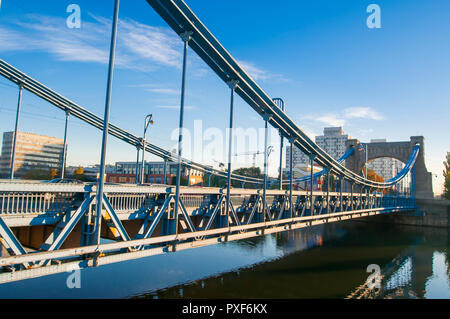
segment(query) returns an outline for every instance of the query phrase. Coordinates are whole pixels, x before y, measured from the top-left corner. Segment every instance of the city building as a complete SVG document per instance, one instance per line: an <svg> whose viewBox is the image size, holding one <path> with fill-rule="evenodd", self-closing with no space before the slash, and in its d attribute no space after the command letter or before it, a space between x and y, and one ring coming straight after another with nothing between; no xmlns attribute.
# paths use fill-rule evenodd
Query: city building
<svg viewBox="0 0 450 319"><path fill-rule="evenodd" d="M81 166L82 172L83 170L83 175L87 177L87 179L94 181L98 179L100 170L100 166L101 165L97 164L96 165L80 166L67 166L65 172L66 172L65 176L66 178L71 175L73 175ZM113 165L105 165L105 170L106 174L113 173L115 172L115 166Z"/></svg>
<svg viewBox="0 0 450 319"><path fill-rule="evenodd" d="M135 183L136 179L136 162L116 162L113 172L107 174L106 181L113 183ZM164 173L164 161L158 161L156 162L145 162L144 169L145 167L145 176L144 183L163 183ZM182 167L182 177L188 178L190 186L198 185L202 185L203 181L203 172L185 167ZM175 184L175 180L178 164L174 162L167 162L166 175L167 184ZM142 167L141 162L138 167Z"/></svg>
<svg viewBox="0 0 450 319"><path fill-rule="evenodd" d="M393 158L384 157L382 158L377 158L372 160L367 163L367 168L372 170L378 175L383 178L384 181L388 180L395 176L399 171L403 169L404 165L401 161ZM370 143L384 143L388 141L385 139L372 139Z"/></svg>
<svg viewBox="0 0 450 319"><path fill-rule="evenodd" d="M31 133L17 132L14 169L14 177L24 177L29 171L36 170L41 170L48 171L54 169L59 170L61 167L61 163L64 145L64 141L62 139ZM4 132L3 136L2 149L0 160L0 176L4 178L9 177L11 165L14 132Z"/></svg>
<svg viewBox="0 0 450 319"><path fill-rule="evenodd" d="M346 142L349 138L348 134L344 134L344 131L342 127L328 127L323 129L324 135L320 136L316 136L315 140L316 144L337 160L345 154L346 150ZM310 161L309 157L305 154L298 148L294 147L293 150L293 167L304 167L310 165ZM289 168L290 166L290 147L286 147L286 167Z"/></svg>

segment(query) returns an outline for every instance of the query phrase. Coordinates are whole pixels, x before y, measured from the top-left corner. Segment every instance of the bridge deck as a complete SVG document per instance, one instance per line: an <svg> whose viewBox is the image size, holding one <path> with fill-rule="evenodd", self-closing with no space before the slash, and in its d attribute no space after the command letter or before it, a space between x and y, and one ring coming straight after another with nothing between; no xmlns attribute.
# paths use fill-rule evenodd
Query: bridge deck
<svg viewBox="0 0 450 319"><path fill-rule="evenodd" d="M384 196L378 193L357 192L359 193L312 191L292 191L292 203L289 191L279 190L267 190L265 197L262 190L231 188L229 199L224 188L180 187L178 216L175 216L175 187L168 185L105 185L104 204L100 226L102 238L115 241L97 245L92 233L96 227L96 184L72 184L60 185L40 183L0 183L0 236L8 253L0 259L0 266L4 272L0 274L0 282L12 281L65 271L71 267L89 267L197 247L333 222L381 214L409 211L415 209L414 200L408 197Z"/></svg>

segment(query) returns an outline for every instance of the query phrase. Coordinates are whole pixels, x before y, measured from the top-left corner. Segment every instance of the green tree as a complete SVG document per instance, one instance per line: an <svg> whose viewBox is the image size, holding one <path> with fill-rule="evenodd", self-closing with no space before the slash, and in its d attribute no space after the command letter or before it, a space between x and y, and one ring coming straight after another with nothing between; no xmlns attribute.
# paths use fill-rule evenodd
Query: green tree
<svg viewBox="0 0 450 319"><path fill-rule="evenodd" d="M233 174L249 177L259 178L262 179L263 175L260 168L258 167L250 167L246 168L239 168L232 171ZM236 188L241 188L245 186L245 188L255 188L260 187L256 184L252 183L247 183L243 184L242 182L238 181L232 181L232 186Z"/></svg>
<svg viewBox="0 0 450 319"><path fill-rule="evenodd" d="M181 176L180 181L180 186L188 186L188 179L187 177ZM177 177L175 174L172 178L171 186L172 185L176 185Z"/></svg>
<svg viewBox="0 0 450 319"><path fill-rule="evenodd" d="M204 174L203 179L203 185L206 186L224 188L227 184L227 177L218 176L211 174ZM232 171L233 174L244 176L260 178L264 178L259 167L251 167L249 168L239 168ZM250 183L244 183L240 181L232 180L232 187L237 188L241 188L245 185L245 188L255 188L256 186ZM225 174L227 171L225 169Z"/></svg>
<svg viewBox="0 0 450 319"><path fill-rule="evenodd" d="M24 176L24 179L29 180L49 180L52 178L50 170L34 169L27 171Z"/></svg>
<svg viewBox="0 0 450 319"><path fill-rule="evenodd" d="M450 153L447 153L446 161L443 162L445 168L443 172L444 178L445 178L444 185L444 192L443 197L449 200L450 200Z"/></svg>

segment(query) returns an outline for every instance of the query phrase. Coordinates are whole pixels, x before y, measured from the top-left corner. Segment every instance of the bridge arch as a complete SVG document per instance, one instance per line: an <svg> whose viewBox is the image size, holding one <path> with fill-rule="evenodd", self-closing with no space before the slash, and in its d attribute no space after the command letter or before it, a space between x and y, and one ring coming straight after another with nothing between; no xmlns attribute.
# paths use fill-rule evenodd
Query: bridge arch
<svg viewBox="0 0 450 319"><path fill-rule="evenodd" d="M409 141L395 142L380 142L362 143L356 139L349 139L346 143L347 149L354 146L354 154L347 159L345 165L346 167L356 173L361 174L365 161L365 146L367 146L367 160L368 162L374 159L385 157L393 158L406 164L414 147L418 143L420 146L420 151L415 164L415 170L414 187L417 197L424 198L428 198L433 197L432 182L432 175L426 168L425 164L424 147L424 136L412 136Z"/></svg>

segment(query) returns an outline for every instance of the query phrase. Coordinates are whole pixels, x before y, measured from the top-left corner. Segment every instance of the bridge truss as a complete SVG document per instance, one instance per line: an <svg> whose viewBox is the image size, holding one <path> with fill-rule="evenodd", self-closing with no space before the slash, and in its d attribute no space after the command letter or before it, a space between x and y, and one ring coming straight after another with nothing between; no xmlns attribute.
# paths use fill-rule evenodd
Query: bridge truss
<svg viewBox="0 0 450 319"><path fill-rule="evenodd" d="M415 210L414 190L402 188L400 192L388 195L382 191L401 184L408 173L413 172L415 161L420 150L420 145L415 146L403 170L396 177L384 182L372 181L349 170L341 164L353 153L351 148L340 160L335 160L310 139L288 116L280 106L280 99L271 99L222 46L182 0L146 0L181 38L184 43L183 75L180 126L182 122L187 54L188 47L198 54L230 88L230 130L233 126L233 103L235 92L264 119L266 131L264 179L231 174L231 141L229 153L228 173L182 158L181 150L178 156L136 136L106 121L47 87L0 59L0 74L19 86L19 110L21 93L24 88L65 112L89 124L131 145L169 161L228 179L226 189L205 187L201 188L161 185L148 186L138 185L105 185L103 191L98 191L98 184L68 185L11 182L0 184L0 241L9 254L0 258L0 283L66 271L72 267L89 267L158 254L311 226L318 224L387 213L394 213ZM312 169L314 162L322 166L322 171L300 179L293 178L292 159L289 179L269 180L267 172L267 130L269 125L279 130L282 139L288 139L292 151L295 146L310 156ZM254 184L260 189L231 188L231 181ZM294 183L310 182L310 191L294 191ZM266 189L269 182L278 184L279 190ZM330 185L332 175L339 180L339 187ZM316 180L323 181L321 189L313 189ZM114 241L110 243L100 242L100 237ZM343 191L344 185L349 185L350 191ZM285 191L282 185L289 185Z"/></svg>

